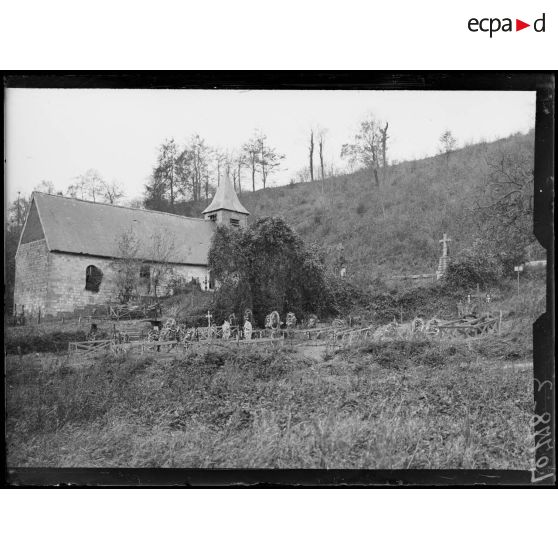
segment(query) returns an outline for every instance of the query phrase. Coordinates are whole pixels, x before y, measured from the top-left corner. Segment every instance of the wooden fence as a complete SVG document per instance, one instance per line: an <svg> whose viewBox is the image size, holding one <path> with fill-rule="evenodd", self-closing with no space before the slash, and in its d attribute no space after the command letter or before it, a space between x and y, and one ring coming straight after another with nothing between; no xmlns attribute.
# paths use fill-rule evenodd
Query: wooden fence
<svg viewBox="0 0 558 558"><path fill-rule="evenodd" d="M97 340L93 341L70 342L68 346L68 352L70 356L90 357L104 354L110 351L114 343L112 340Z"/></svg>
<svg viewBox="0 0 558 558"><path fill-rule="evenodd" d="M461 336L474 337L490 333L500 334L501 330L502 313L501 311L499 317L484 319L472 320L467 323L462 320L458 320L438 325L439 336L443 336L456 337Z"/></svg>

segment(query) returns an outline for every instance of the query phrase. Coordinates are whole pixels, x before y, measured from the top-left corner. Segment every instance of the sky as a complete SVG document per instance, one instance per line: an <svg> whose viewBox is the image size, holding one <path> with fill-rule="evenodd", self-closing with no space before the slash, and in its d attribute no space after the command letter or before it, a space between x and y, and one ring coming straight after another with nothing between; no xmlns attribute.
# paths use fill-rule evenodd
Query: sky
<svg viewBox="0 0 558 558"><path fill-rule="evenodd" d="M482 140L488 141L531 129L535 123L535 92L365 91L311 91L151 90L67 89L7 89L5 99L5 182L8 200L16 199L18 191L27 196L42 179L52 181L57 189L64 191L74 178L92 168L98 170L105 180L121 182L128 200L140 197L156 159L158 146L167 138L173 138L182 146L194 132L200 134L209 145L226 149L239 148L257 128L267 134L270 144L286 156L280 171L270 177L269 186L288 184L308 162L308 138L311 127L326 129L325 156L327 166L346 167L340 157L341 146L352 140L360 122L370 114L389 123L389 159L403 161L435 155L439 148L439 137L447 129L451 130L460 146ZM250 186L247 171L242 187Z"/></svg>

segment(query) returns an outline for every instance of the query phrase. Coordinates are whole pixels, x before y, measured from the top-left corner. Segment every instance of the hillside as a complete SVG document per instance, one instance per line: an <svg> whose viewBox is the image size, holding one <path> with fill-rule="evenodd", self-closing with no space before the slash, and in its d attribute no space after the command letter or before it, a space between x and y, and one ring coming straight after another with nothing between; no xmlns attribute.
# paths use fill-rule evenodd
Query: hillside
<svg viewBox="0 0 558 558"><path fill-rule="evenodd" d="M532 154L534 150L534 132L525 135L519 134L494 142L474 144L452 152L449 156L443 155L393 165L389 167L384 191L380 194L373 190L364 171L326 179L322 190L322 182L301 183L240 194L241 201L250 212L250 221L270 215L283 217L308 242L315 242L324 248L332 265L340 253L340 247L347 263L348 275L359 281L367 282L377 277L387 278L394 274L411 273L434 273L440 252L439 240L445 231L453 240L451 248L453 254L470 245L475 233L470 221L470 213L475 190L485 182L487 171L487 161L503 152L520 150ZM198 217L206 205L204 201L196 203L189 202L176 208L179 213Z"/></svg>

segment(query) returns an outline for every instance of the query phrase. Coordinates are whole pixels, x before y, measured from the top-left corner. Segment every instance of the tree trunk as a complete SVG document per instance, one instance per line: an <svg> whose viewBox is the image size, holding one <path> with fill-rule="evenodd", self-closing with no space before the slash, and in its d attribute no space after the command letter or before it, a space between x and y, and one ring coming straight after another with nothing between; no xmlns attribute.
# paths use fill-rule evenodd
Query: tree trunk
<svg viewBox="0 0 558 558"><path fill-rule="evenodd" d="M380 182L379 178L378 169L374 167L373 171L375 186L378 191L380 191Z"/></svg>
<svg viewBox="0 0 558 558"><path fill-rule="evenodd" d="M382 185L385 186L387 169L387 137L388 139L387 132L389 124L386 122L385 128L381 130L381 135L382 157Z"/></svg>
<svg viewBox="0 0 558 558"><path fill-rule="evenodd" d="M255 174L256 170L255 167L255 163L253 160L252 165L252 182L253 192L255 192Z"/></svg>
<svg viewBox="0 0 558 558"><path fill-rule="evenodd" d="M265 168L266 164L265 153L265 149L263 140L262 139L261 146L261 158L260 163L262 175L262 181L264 190L266 187L266 173Z"/></svg>
<svg viewBox="0 0 558 558"><path fill-rule="evenodd" d="M314 181L313 163L314 145L314 136L313 131L311 131L310 138L309 157L309 161L310 177L311 181Z"/></svg>
<svg viewBox="0 0 558 558"><path fill-rule="evenodd" d="M238 192L241 193L241 165L239 162L238 167Z"/></svg>
<svg viewBox="0 0 558 558"><path fill-rule="evenodd" d="M174 189L173 172L173 168L171 165L170 184L170 204L172 208L174 205Z"/></svg>
<svg viewBox="0 0 558 558"><path fill-rule="evenodd" d="M192 176L192 192L193 200L196 201L198 200L197 191L194 173Z"/></svg>
<svg viewBox="0 0 558 558"><path fill-rule="evenodd" d="M322 197L324 193L324 183L325 177L324 172L323 151L323 139L324 138L320 137L319 144L319 151L320 167L321 171L322 191Z"/></svg>

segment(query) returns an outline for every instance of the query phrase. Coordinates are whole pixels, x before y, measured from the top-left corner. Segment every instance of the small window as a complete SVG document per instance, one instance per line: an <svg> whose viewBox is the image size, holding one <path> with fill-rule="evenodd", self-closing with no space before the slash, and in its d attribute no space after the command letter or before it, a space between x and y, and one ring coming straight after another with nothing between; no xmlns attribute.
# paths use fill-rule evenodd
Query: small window
<svg viewBox="0 0 558 558"><path fill-rule="evenodd" d="M209 215L209 220L211 221L215 221L217 220L217 216L216 214L213 214Z"/></svg>
<svg viewBox="0 0 558 558"><path fill-rule="evenodd" d="M215 279L214 274L212 270L209 270L209 289L212 290L215 288Z"/></svg>
<svg viewBox="0 0 558 558"><path fill-rule="evenodd" d="M101 270L95 266L91 265L86 268L86 282L85 289L88 291L98 293L102 280L103 274Z"/></svg>
<svg viewBox="0 0 558 558"><path fill-rule="evenodd" d="M149 280L150 278L150 267L147 265L142 265L140 268L140 278L142 279Z"/></svg>
<svg viewBox="0 0 558 558"><path fill-rule="evenodd" d="M230 224L235 227L239 227L240 225L240 221L239 219L235 219L231 218L230 220Z"/></svg>

